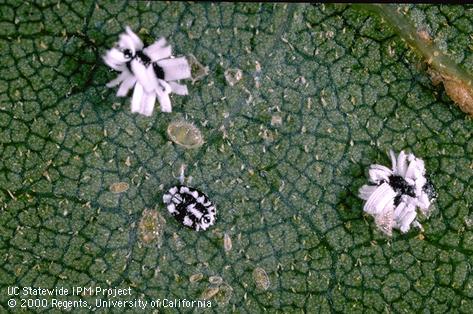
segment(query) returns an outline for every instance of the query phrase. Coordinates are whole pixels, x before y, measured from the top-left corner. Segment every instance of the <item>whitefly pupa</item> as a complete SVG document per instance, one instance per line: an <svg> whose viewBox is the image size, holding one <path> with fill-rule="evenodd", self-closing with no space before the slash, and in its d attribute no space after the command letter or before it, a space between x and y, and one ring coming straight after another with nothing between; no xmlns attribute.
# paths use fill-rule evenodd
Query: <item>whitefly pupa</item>
<svg viewBox="0 0 473 314"><path fill-rule="evenodd" d="M224 248L225 252L227 252L231 251L232 247L232 241L230 235L227 233L224 234L224 239L223 244L224 242Z"/></svg>
<svg viewBox="0 0 473 314"><path fill-rule="evenodd" d="M191 275L189 279L190 282L192 283L197 282L203 279L203 277L204 277L202 273L198 273Z"/></svg>
<svg viewBox="0 0 473 314"><path fill-rule="evenodd" d="M233 294L233 289L228 283L224 282L222 278L218 276L213 276L209 278L210 286L206 288L202 294L201 298L205 300L209 300L209 299L213 298L219 306L224 306L228 304Z"/></svg>
<svg viewBox="0 0 473 314"><path fill-rule="evenodd" d="M109 189L112 193L119 194L125 192L129 189L129 184L125 182L117 182L110 185Z"/></svg>
<svg viewBox="0 0 473 314"><path fill-rule="evenodd" d="M258 267L253 270L253 277L255 281L257 287L263 290L267 290L268 289L270 285L270 281L268 276L266 272L263 268L259 267Z"/></svg>
<svg viewBox="0 0 473 314"><path fill-rule="evenodd" d="M141 241L145 244L157 243L158 248L161 244L164 231L164 227L166 222L162 216L161 216L157 210L145 209L142 214L139 224L139 234Z"/></svg>
<svg viewBox="0 0 473 314"><path fill-rule="evenodd" d="M218 276L213 276L209 277L209 283L213 284L220 285L223 281L222 277Z"/></svg>
<svg viewBox="0 0 473 314"><path fill-rule="evenodd" d="M175 143L186 148L190 149L200 147L204 143L202 134L200 130L192 123L185 121L177 121L170 123L167 129L167 133L170 139Z"/></svg>
<svg viewBox="0 0 473 314"><path fill-rule="evenodd" d="M201 299L206 300L208 300L215 296L219 291L219 287L217 286L211 286L213 287L209 287L205 290L203 292L201 296Z"/></svg>
<svg viewBox="0 0 473 314"><path fill-rule="evenodd" d="M233 289L228 283L224 282L222 282L218 287L218 292L215 294L214 299L217 303L220 306L224 306L228 304L233 294Z"/></svg>

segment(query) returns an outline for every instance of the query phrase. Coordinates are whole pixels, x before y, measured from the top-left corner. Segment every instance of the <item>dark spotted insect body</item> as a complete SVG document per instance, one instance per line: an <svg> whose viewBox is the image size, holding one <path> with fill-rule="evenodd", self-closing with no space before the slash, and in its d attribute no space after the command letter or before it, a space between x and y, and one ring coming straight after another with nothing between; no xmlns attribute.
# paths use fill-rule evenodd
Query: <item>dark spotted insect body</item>
<svg viewBox="0 0 473 314"><path fill-rule="evenodd" d="M408 184L406 180L401 176L397 175L391 175L389 178L389 183L395 192L401 194L405 194L412 197L415 197L415 192L412 186Z"/></svg>
<svg viewBox="0 0 473 314"><path fill-rule="evenodd" d="M426 182L422 188L424 192L428 195L429 199L429 200L433 200L437 198L438 194L437 193L429 176L426 176Z"/></svg>
<svg viewBox="0 0 473 314"><path fill-rule="evenodd" d="M402 195L407 195L411 197L416 197L415 192L413 186L409 185L405 179L401 176L397 175L390 175L388 183L393 189L397 194L394 199L394 206L398 206L400 203ZM427 176L427 180L422 189L428 196L430 201L436 198L437 194L430 179Z"/></svg>
<svg viewBox="0 0 473 314"><path fill-rule="evenodd" d="M153 63L153 68L155 73L157 77L158 78L164 80L165 78L165 74L163 68L158 65L157 63Z"/></svg>
<svg viewBox="0 0 473 314"><path fill-rule="evenodd" d="M413 197L415 197L415 192L412 186L407 183L405 179L401 176L397 175L392 175L389 177L389 181L388 183L397 194L394 199L394 205L397 206L400 204L401 199L402 195L407 195Z"/></svg>
<svg viewBox="0 0 473 314"><path fill-rule="evenodd" d="M151 59L141 50L137 50L136 53L135 58L136 58L142 62L147 68L150 65L151 61Z"/></svg>
<svg viewBox="0 0 473 314"><path fill-rule="evenodd" d="M125 57L129 59L133 57L133 56L132 52L128 49L124 49L123 52L125 56Z"/></svg>
<svg viewBox="0 0 473 314"><path fill-rule="evenodd" d="M127 67L129 71L133 73L131 66L131 62L136 59L140 61L141 63L147 67L151 64L152 64L154 72L155 72L157 78L163 80L165 79L165 76L164 69L156 63L157 62L152 63L150 58L141 50L136 51L135 55L133 55L131 51L128 49L124 49L123 52L126 58L130 59L126 64Z"/></svg>
<svg viewBox="0 0 473 314"><path fill-rule="evenodd" d="M182 185L178 185L170 188L167 193L164 193L163 200L170 214L179 222L183 225L196 231L205 230L216 222L216 208L206 195L196 189Z"/></svg>

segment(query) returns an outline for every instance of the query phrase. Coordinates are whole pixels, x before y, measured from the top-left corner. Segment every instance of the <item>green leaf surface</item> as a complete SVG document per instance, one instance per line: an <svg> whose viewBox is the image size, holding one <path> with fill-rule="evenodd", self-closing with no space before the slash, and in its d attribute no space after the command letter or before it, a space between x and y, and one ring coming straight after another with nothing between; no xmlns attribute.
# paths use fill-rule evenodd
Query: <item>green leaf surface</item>
<svg viewBox="0 0 473 314"><path fill-rule="evenodd" d="M132 287L132 296L115 299L198 299L210 289L209 277L220 276L230 289L211 298L212 308L159 308L160 312L302 312L429 312L473 312L473 213L471 120L454 105L441 87L433 87L422 60L380 16L344 5L129 2L11 2L0 4L0 283L0 310L9 311L8 303L7 286L71 287L75 286ZM173 113L156 112L149 118L130 113L130 98L119 98L104 85L115 76L100 59L116 40L127 24L149 42L160 36L167 37L177 55L192 55L209 68L209 74L189 86L190 96L173 96ZM432 217L421 220L425 232L414 229L403 235L396 232L390 240L378 231L371 218L364 215L357 191L366 181L366 168L373 163L389 164L387 150L407 150L424 159L439 196ZM466 71L473 71L471 31L473 12L470 6L410 6L410 19L425 26L438 43ZM218 223L205 233L182 228L166 211L161 201L164 190L175 184L182 164L187 164L186 176L192 176L192 185L207 194L218 206ZM166 131L169 123L182 118L192 122L200 129L206 142L199 148L187 150L169 141ZM156 209L166 221L161 245L143 243L140 233L140 220L145 209ZM244 77L231 87L224 77L227 69L240 69ZM130 188L122 193L111 193L110 185L125 181ZM260 269L266 271L269 287L254 280ZM94 300L96 296L67 296L63 300ZM232 239L232 249L224 251L224 233ZM190 276L203 273L202 281L189 282ZM140 312L133 308L116 308L112 311ZM75 312L88 312L76 307Z"/></svg>

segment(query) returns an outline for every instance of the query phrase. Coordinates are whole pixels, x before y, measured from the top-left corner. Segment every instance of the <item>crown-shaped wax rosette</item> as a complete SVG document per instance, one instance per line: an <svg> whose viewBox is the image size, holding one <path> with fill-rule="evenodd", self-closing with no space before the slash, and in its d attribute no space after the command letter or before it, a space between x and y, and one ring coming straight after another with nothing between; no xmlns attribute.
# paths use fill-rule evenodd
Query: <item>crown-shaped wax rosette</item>
<svg viewBox="0 0 473 314"><path fill-rule="evenodd" d="M173 57L171 46L167 42L165 38L160 38L149 46L145 47L140 38L127 26L126 32L121 34L117 43L113 48L107 51L103 58L104 62L111 68L119 72L119 76L107 84L107 87L113 87L119 85L117 96L122 97L126 96L130 89L134 87L130 110L150 117L153 111L156 98L158 99L162 112L171 112L172 108L169 94L174 93L180 95L188 95L188 90L186 86L177 82L182 79L186 79L191 78L191 69L186 57Z"/></svg>
<svg viewBox="0 0 473 314"><path fill-rule="evenodd" d="M392 235L392 229L399 229L402 233L406 233L410 228L411 225L422 228L421 224L416 220L417 215L416 208L418 207L424 216L429 216L431 209L431 204L437 196L433 186L431 182L426 174L424 161L410 153L406 155L402 150L397 157L391 149L390 154L392 162L392 170L382 165L374 164L370 166L369 173L369 180L372 184L362 186L359 191L359 197L366 201L363 210L367 213L374 217L376 224L381 231L390 236Z"/></svg>

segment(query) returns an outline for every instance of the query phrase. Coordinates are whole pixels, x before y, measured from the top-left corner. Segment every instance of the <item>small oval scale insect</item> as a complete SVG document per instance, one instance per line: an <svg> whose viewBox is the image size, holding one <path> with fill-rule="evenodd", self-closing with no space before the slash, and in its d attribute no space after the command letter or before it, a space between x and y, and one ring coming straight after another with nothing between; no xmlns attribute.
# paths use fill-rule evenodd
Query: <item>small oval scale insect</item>
<svg viewBox="0 0 473 314"><path fill-rule="evenodd" d="M204 193L194 188L183 185L172 186L164 195L163 200L169 213L179 222L183 225L196 231L205 230L216 222L216 207L208 198Z"/></svg>

